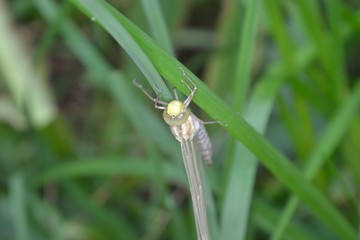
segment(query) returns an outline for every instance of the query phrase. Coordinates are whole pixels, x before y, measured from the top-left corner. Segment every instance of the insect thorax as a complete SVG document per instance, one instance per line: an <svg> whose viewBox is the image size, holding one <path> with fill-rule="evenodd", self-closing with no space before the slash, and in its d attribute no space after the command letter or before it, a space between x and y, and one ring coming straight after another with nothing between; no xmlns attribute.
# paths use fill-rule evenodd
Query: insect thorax
<svg viewBox="0 0 360 240"><path fill-rule="evenodd" d="M170 126L170 129L172 133L179 142L186 140L184 141L192 140L197 133L199 129L199 122L194 119L191 113L190 115L186 121L181 124L177 125Z"/></svg>

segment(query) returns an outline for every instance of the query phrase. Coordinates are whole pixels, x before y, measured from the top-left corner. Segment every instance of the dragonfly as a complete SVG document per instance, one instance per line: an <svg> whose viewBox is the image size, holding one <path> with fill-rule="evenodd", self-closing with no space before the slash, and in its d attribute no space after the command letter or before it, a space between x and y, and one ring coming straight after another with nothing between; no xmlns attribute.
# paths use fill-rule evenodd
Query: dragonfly
<svg viewBox="0 0 360 240"><path fill-rule="evenodd" d="M143 86L134 80L133 83L137 87L151 100L155 103L155 108L158 109L163 110L163 119L169 126L172 133L181 146L181 150L184 164L188 179L192 201L198 239L203 240L210 240L210 236L208 226L206 209L206 205L203 180L201 168L199 164L199 157L198 150L200 150L200 154L206 165L212 165L212 148L210 140L204 125L218 122L205 122L201 120L192 113L189 106L197 90L197 86L186 74L182 67L179 67L188 83L183 78L182 82L190 92L190 93L184 101L180 101L175 88L173 90L175 99L169 102L161 101L158 93L156 98L143 88Z"/></svg>

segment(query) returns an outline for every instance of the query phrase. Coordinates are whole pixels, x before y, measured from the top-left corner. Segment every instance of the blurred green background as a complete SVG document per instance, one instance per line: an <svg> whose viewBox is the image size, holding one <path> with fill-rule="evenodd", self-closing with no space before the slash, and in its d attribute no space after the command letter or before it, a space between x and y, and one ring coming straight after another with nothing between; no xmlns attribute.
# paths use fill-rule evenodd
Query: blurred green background
<svg viewBox="0 0 360 240"><path fill-rule="evenodd" d="M213 166L205 169L205 178L212 192L207 197L211 239L359 239L360 232L360 3L354 0L298 0L294 1L206 0L183 1L175 0L74 0L66 1L44 0L0 0L0 239L95 239L180 239L197 239L187 181L182 161L180 148L162 119L162 114L132 83L134 78L148 89L159 88L165 101L171 99L171 87L175 86L186 95L188 90L182 85L180 66L184 66L199 88L191 110L203 120L218 120L223 124L207 126L214 150Z"/></svg>

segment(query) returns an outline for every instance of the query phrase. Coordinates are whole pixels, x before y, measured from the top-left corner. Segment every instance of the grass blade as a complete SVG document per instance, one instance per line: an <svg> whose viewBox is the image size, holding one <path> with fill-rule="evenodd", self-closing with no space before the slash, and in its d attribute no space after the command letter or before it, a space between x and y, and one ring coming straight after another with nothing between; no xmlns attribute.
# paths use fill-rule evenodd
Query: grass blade
<svg viewBox="0 0 360 240"><path fill-rule="evenodd" d="M171 41L171 40L166 23L163 16L160 5L158 0L154 0L150 1L146 0L142 0L143 9L144 9L146 16L148 22L154 39L158 44L162 46L165 51L174 56L175 54Z"/></svg>
<svg viewBox="0 0 360 240"><path fill-rule="evenodd" d="M39 187L42 183L47 182L63 180L82 177L109 176L116 174L126 175L135 177L146 178L151 178L153 174L155 166L153 165L151 161L141 161L141 159L131 158L124 158L105 156L104 157L81 159L67 163L57 165L44 171L35 178L32 183L35 187ZM178 171L177 166L174 164L164 161L164 176L168 181L172 181L186 183L186 179L185 172Z"/></svg>
<svg viewBox="0 0 360 240"><path fill-rule="evenodd" d="M253 190L253 185L256 177L257 161L255 156L242 145L236 141L235 148L234 159L229 167L230 171L228 178L227 190L224 197L224 204L222 214L222 226L221 239L246 239L248 220ZM246 1L245 18L241 34L237 64L238 65L235 71L234 105L234 109L240 112L244 104L248 90L251 77L251 70L252 56L254 51L255 39L257 31L258 13L260 7L259 1ZM256 112L264 116L260 117L264 121L258 126L253 126L261 132L264 130L267 117L271 111L267 111L257 112L262 107L255 104L254 107L251 103L249 107L250 111L246 113L245 117L250 122L255 119L248 118ZM236 189L241 189L241 191L233 191ZM271 110L270 106L267 110Z"/></svg>
<svg viewBox="0 0 360 240"><path fill-rule="evenodd" d="M16 234L16 239L21 240L26 240L30 239L29 224L27 219L26 206L26 193L25 180L23 174L20 172L18 172L13 174L9 180L9 186L10 192L13 222L14 230Z"/></svg>
<svg viewBox="0 0 360 240"><path fill-rule="evenodd" d="M258 14L260 6L259 0L246 1L246 6L245 17L243 27L241 31L241 35L238 55L237 66L235 74L235 78L236 80L234 88L235 88L234 97L234 107L238 112L243 107L248 91L249 85L251 78L251 69L252 59L255 43L255 39L257 31Z"/></svg>

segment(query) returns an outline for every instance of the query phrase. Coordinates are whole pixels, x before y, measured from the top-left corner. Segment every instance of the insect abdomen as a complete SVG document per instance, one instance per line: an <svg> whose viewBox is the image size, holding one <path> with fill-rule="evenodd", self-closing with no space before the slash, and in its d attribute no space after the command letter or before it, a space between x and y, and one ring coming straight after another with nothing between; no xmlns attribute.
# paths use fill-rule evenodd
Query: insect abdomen
<svg viewBox="0 0 360 240"><path fill-rule="evenodd" d="M204 125L200 125L198 131L195 136L196 138L196 140L199 145L201 152L202 157L206 165L211 165L212 163L212 149L211 142L208 135Z"/></svg>

